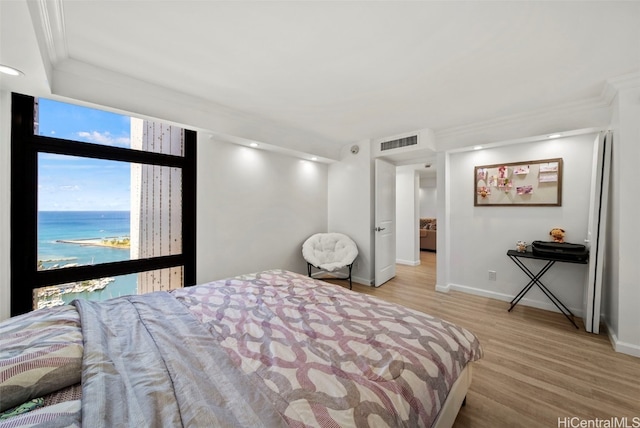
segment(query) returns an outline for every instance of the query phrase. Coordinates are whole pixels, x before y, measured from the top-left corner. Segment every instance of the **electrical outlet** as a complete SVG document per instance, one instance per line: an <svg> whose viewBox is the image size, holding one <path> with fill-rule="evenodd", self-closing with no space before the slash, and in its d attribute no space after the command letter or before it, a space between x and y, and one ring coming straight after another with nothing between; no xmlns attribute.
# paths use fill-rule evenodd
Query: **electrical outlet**
<svg viewBox="0 0 640 428"><path fill-rule="evenodd" d="M494 281L496 280L496 271L490 270L488 272L488 279Z"/></svg>

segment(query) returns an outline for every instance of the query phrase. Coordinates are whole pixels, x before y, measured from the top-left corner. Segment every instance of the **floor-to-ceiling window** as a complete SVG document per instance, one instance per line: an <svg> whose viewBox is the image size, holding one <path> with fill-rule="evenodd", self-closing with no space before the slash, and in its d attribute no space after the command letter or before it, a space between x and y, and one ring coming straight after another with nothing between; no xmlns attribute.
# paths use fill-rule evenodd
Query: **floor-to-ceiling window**
<svg viewBox="0 0 640 428"><path fill-rule="evenodd" d="M195 203L196 133L171 124L151 121L58 101L12 94L11 231L11 313L15 315L35 308L68 303L76 298L105 299L117 296L178 288L195 283Z"/></svg>

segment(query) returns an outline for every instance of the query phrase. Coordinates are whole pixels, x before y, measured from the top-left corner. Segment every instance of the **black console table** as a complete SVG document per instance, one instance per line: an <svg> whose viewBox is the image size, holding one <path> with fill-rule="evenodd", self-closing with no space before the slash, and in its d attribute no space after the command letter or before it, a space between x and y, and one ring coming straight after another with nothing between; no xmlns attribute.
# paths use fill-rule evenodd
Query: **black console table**
<svg viewBox="0 0 640 428"><path fill-rule="evenodd" d="M508 311L510 312L525 295L526 295L535 283L541 290L575 327L579 328L573 319L574 315L540 280L545 273L557 262L561 262L579 264L587 264L588 260L580 261L568 260L560 258L547 257L543 257L535 255L530 251L523 252L519 252L515 250L508 250L506 255L531 279L528 283L514 298L510 303L511 305ZM525 265L521 259L533 259L546 261L546 264L535 274Z"/></svg>

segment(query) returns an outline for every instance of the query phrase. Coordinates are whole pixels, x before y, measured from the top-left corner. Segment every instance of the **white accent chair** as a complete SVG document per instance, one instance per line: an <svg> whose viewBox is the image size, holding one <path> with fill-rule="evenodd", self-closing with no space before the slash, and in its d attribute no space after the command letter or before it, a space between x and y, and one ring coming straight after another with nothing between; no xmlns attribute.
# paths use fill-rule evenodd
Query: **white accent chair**
<svg viewBox="0 0 640 428"><path fill-rule="evenodd" d="M332 273L340 270L344 268L348 268L348 276L335 277L339 279L348 279L351 290L352 286L351 274L354 261L358 255L358 250L354 241L346 235L339 233L318 233L311 236L303 243L302 250L303 256L307 263L309 277L312 277L312 267L322 271Z"/></svg>

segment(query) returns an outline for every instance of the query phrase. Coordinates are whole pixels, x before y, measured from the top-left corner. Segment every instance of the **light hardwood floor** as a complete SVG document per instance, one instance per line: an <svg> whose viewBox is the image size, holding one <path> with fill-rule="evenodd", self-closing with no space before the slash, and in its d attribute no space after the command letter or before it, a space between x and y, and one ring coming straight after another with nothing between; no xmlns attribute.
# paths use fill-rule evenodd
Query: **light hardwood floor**
<svg viewBox="0 0 640 428"><path fill-rule="evenodd" d="M443 293L435 291L436 274L435 253L422 251L420 266L412 267L398 264L396 277L378 288L353 283L354 290L407 306L464 326L475 333L481 342L486 356L474 365L472 384L468 393L466 406L462 408L456 420L455 427L524 427L570 427L582 422L627 417L628 426L640 427L640 359L615 352L606 334L595 335L585 332L581 321L577 320L580 330L576 329L562 314L519 305L509 314L507 302L457 292ZM346 281L330 281L344 286Z"/></svg>

